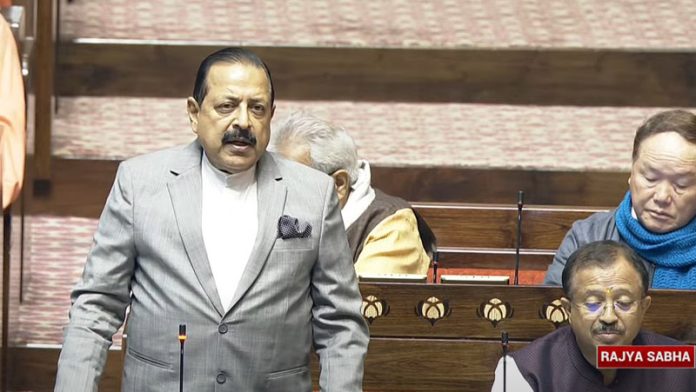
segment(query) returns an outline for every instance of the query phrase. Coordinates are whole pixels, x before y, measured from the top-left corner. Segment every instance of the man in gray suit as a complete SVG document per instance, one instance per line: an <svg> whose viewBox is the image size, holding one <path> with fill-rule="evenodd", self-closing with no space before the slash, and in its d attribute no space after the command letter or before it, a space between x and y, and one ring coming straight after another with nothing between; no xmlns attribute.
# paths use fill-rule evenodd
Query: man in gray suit
<svg viewBox="0 0 696 392"><path fill-rule="evenodd" d="M267 67L257 56L243 49L227 48L208 56L199 67L193 97L188 98L188 114L197 140L190 144L123 161L103 212L82 277L72 294L72 308L58 367L55 391L96 391L112 336L123 322L129 305L127 349L122 383L124 391L172 391L179 387L178 324L186 324L188 335L185 348L184 390L189 391L312 391L308 364L312 342L321 360L321 391L361 391L364 358L369 338L360 310L361 299L331 177L266 152L274 108L273 84Z"/></svg>

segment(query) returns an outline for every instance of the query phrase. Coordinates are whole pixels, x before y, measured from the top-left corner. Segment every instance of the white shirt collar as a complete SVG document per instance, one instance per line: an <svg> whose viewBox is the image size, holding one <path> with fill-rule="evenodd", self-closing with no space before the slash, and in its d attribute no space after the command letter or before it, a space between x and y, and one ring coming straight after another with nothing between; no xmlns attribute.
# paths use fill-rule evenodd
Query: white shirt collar
<svg viewBox="0 0 696 392"><path fill-rule="evenodd" d="M208 178L218 186L223 187L227 187L237 191L242 191L246 189L251 185L255 183L255 176L256 164L244 171L232 174L225 172L215 167L209 160L205 152L204 151L202 161L202 168L208 174Z"/></svg>

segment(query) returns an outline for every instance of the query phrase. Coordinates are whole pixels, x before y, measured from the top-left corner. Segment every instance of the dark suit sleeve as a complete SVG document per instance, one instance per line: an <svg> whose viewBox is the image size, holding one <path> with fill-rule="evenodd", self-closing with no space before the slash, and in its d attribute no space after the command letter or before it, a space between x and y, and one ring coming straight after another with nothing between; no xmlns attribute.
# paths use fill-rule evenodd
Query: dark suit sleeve
<svg viewBox="0 0 696 392"><path fill-rule="evenodd" d="M320 357L321 368L320 385L322 391L362 391L363 368L369 337L367 326L360 312L362 302L348 244L332 182L328 182L327 186L319 245L318 259L312 271L313 325L314 345Z"/></svg>
<svg viewBox="0 0 696 392"><path fill-rule="evenodd" d="M554 257L553 263L549 267L544 280L544 284L551 285L562 285L562 273L567 261L572 253L581 246L596 241L611 239L616 241L620 240L613 217L614 211L595 213L585 219L574 222L561 244Z"/></svg>
<svg viewBox="0 0 696 392"><path fill-rule="evenodd" d="M562 283L562 272L569 257L579 246L578 234L576 224L574 223L570 230L566 234L559 248L556 252L552 263L548 268L543 284L560 286Z"/></svg>
<svg viewBox="0 0 696 392"><path fill-rule="evenodd" d="M116 180L112 188L95 234L93 246L88 256L81 279L72 291L71 298L70 320L65 332L63 348L59 359L55 390L68 392L95 391L102 373L109 347L112 343L112 337L124 321L125 312L130 300L130 283L135 263L135 250L133 240L133 201L131 180L127 170L123 164L119 168Z"/></svg>

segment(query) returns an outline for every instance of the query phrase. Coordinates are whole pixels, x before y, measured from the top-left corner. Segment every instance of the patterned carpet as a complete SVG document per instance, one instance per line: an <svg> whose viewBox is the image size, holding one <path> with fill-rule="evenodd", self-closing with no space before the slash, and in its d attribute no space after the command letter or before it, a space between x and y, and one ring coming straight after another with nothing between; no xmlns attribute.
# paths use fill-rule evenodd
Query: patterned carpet
<svg viewBox="0 0 696 392"><path fill-rule="evenodd" d="M355 138L361 155L376 165L399 166L454 166L476 168L516 168L548 170L628 171L630 164L632 142L635 130L646 118L662 109L656 108L621 108L599 107L485 105L345 102L287 102L279 101L273 127L279 126L292 111L305 110L342 126ZM102 159L120 159L191 141L194 137L188 124L184 99L102 98L61 98L60 109L55 121L54 155L65 158Z"/></svg>
<svg viewBox="0 0 696 392"><path fill-rule="evenodd" d="M424 1L404 0L369 1L357 0L281 0L270 2L246 0L162 0L150 1L124 0L115 4L106 0L61 0L62 37L67 38L106 38L164 40L223 41L233 44L283 46L425 47L485 47L500 48L523 47L585 48L694 48L696 44L696 2L689 0L652 1L654 0L445 0Z"/></svg>
<svg viewBox="0 0 696 392"><path fill-rule="evenodd" d="M91 245L93 234L98 220L70 217L32 216L25 219L25 237L26 245L25 252L24 291L18 319L11 335L13 344L54 344L62 342L63 327L67 322L70 303L70 291L80 277L88 251ZM114 339L116 345L120 345L120 332ZM20 222L16 221L15 226L18 230Z"/></svg>

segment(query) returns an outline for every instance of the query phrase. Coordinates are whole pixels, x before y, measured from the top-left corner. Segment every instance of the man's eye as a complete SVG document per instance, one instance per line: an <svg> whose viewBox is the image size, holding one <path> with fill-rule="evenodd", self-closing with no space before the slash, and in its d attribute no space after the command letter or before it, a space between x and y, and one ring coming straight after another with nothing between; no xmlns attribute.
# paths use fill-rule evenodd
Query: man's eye
<svg viewBox="0 0 696 392"><path fill-rule="evenodd" d="M634 303L634 301L618 301L615 306L616 306L617 309L624 311L629 311L632 307Z"/></svg>
<svg viewBox="0 0 696 392"><path fill-rule="evenodd" d="M218 106L218 108L219 110L224 111L230 111L234 109L234 105L230 103L224 103Z"/></svg>
<svg viewBox="0 0 696 392"><path fill-rule="evenodd" d="M263 114L265 111L265 107L262 105L254 105L252 108L253 111L258 114Z"/></svg>
<svg viewBox="0 0 696 392"><path fill-rule="evenodd" d="M600 302L587 302L586 301L585 306L590 312L595 312L599 310L603 307L603 304Z"/></svg>

